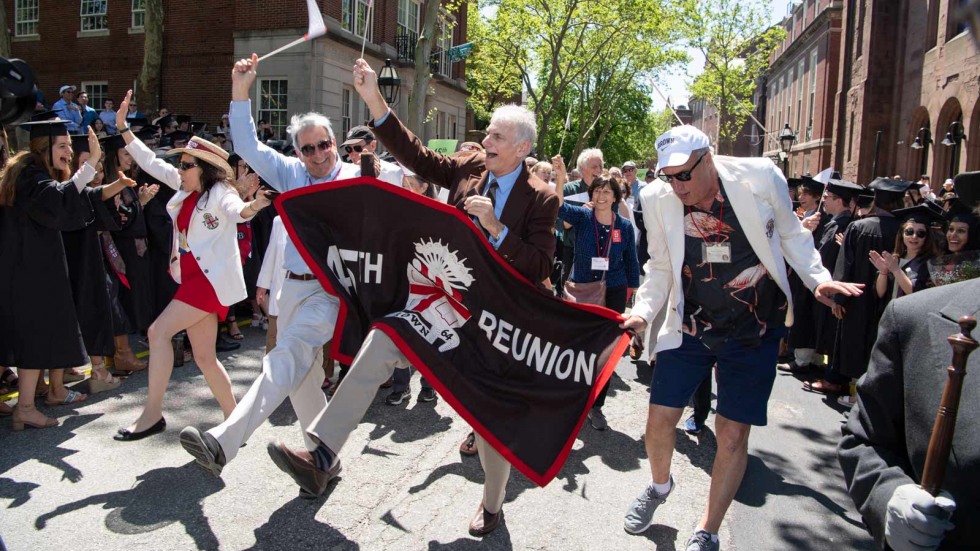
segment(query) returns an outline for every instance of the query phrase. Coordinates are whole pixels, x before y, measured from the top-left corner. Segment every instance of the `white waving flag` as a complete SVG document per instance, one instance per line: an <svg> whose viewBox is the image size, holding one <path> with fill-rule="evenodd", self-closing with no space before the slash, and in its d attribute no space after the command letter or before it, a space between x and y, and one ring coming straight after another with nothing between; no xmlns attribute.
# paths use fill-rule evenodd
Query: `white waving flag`
<svg viewBox="0 0 980 551"><path fill-rule="evenodd" d="M308 7L309 21L308 31L304 36L269 53L259 58L259 61L266 59L283 51L306 41L313 40L326 34L326 28L321 14L315 0L307 0Z"/></svg>

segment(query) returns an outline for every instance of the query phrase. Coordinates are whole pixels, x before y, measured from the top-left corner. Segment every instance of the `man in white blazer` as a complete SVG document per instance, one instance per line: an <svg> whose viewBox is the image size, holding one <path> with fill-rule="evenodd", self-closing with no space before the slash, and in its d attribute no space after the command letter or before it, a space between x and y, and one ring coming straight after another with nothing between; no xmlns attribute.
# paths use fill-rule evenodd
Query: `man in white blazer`
<svg viewBox="0 0 980 551"><path fill-rule="evenodd" d="M180 433L180 442L202 467L217 476L252 434L288 396L296 413L309 450L316 447L305 432L319 412L326 407L326 399L321 387L323 376L319 368L322 361L322 348L333 334L339 310L339 300L324 290L291 241L287 239L283 259L286 274L278 299L279 311L277 345L263 360L262 373L223 423L205 432L188 426ZM284 156L258 141L249 98L257 75L258 57L253 54L252 58L238 61L232 72L232 100L229 115L232 136L236 151L262 178L281 192L359 176L360 170L357 165L342 162L337 151L337 142L329 120L318 112L293 116L288 130L298 157Z"/></svg>
<svg viewBox="0 0 980 551"><path fill-rule="evenodd" d="M640 194L650 257L646 265L647 278L638 291L636 303L622 327L641 333L665 306L665 320L657 330L657 363L653 378L645 439L653 481L634 501L625 517L625 530L639 534L652 525L655 509L667 499L675 484L669 470L675 442L675 428L693 392L717 364L718 412L716 424L717 450L708 502L703 516L686 549L690 551L719 550L717 532L745 472L750 426L766 424L766 405L774 382L779 339L792 322L792 300L785 266L788 262L819 301L830 304L828 297L838 293L860 295L860 286L833 281L812 244L812 239L793 212L785 178L768 159L713 156L708 137L693 126L675 126L657 140L659 179L646 186Z"/></svg>

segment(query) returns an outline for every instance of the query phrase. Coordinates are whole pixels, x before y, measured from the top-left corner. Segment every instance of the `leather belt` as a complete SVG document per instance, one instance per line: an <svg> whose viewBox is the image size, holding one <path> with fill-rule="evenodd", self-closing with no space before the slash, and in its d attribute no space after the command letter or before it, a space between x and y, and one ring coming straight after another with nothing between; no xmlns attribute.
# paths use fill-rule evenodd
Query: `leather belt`
<svg viewBox="0 0 980 551"><path fill-rule="evenodd" d="M287 279L303 281L310 281L316 279L316 276L311 274L297 274L287 271L286 276Z"/></svg>

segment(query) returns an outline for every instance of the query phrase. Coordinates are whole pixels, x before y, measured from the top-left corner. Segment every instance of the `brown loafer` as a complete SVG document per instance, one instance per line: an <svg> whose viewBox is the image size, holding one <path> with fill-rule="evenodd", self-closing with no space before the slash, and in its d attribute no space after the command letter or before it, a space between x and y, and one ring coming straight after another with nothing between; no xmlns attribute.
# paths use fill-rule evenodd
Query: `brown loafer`
<svg viewBox="0 0 980 551"><path fill-rule="evenodd" d="M811 382L804 382L803 386L804 390L817 393L832 395L845 394L848 390L847 385L831 383L823 379L819 379Z"/></svg>
<svg viewBox="0 0 980 551"><path fill-rule="evenodd" d="M795 374L807 374L813 371L814 369L812 365L802 365L798 364L794 361L787 363L781 363L777 364L777 370L783 372Z"/></svg>
<svg viewBox="0 0 980 551"><path fill-rule="evenodd" d="M330 482L338 476L341 470L341 463L338 457L329 470L325 471L317 468L311 453L305 450L295 451L290 449L281 442L274 444L270 442L266 449L274 463L284 472L290 475L299 486L308 494L315 496L320 496L325 492Z"/></svg>
<svg viewBox="0 0 980 551"><path fill-rule="evenodd" d="M475 516L469 525L469 534L476 537L482 537L488 535L502 524L503 520L503 513L502 509L495 514L488 513L485 509L483 503L481 503Z"/></svg>

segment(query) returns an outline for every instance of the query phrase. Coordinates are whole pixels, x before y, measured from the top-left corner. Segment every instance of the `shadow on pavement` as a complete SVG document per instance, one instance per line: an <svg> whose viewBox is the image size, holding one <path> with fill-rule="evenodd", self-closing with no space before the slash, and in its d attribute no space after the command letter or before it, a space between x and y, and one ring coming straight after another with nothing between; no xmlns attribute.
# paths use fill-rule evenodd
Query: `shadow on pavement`
<svg viewBox="0 0 980 551"><path fill-rule="evenodd" d="M678 530L674 527L658 524L654 524L641 535L650 540L655 546L656 551L675 551L676 547L675 543L678 535Z"/></svg>
<svg viewBox="0 0 980 551"><path fill-rule="evenodd" d="M427 551L467 551L472 550L511 551L513 547L505 516L503 524L491 533L481 539L469 538L461 538L449 543L442 543L434 541L429 541Z"/></svg>
<svg viewBox="0 0 980 551"><path fill-rule="evenodd" d="M77 482L82 479L83 473L77 468L67 462L66 458L76 453L77 450L63 448L59 446L75 436L74 431L100 417L103 414L88 414L62 413L69 411L62 409L57 416L61 422L60 426L40 430L32 429L19 433L12 433L3 436L3 454L0 454L0 473L6 472L10 469L26 461L34 460L62 471L62 480ZM51 412L45 411L49 416Z"/></svg>
<svg viewBox="0 0 980 551"><path fill-rule="evenodd" d="M364 418L361 422L375 424L369 435L370 442L381 439L390 433L393 443L405 443L418 441L437 433L444 432L451 428L453 421L452 417L444 417L434 409L438 401L425 403L417 402L417 395L413 395L401 405L395 406L387 405L383 399L377 398L373 401ZM405 407L409 403L414 404L410 410Z"/></svg>
<svg viewBox="0 0 980 551"><path fill-rule="evenodd" d="M0 478L0 499L8 499L12 501L7 508L14 508L22 505L30 500L32 491L41 485L29 482L20 482L7 478Z"/></svg>
<svg viewBox="0 0 980 551"><path fill-rule="evenodd" d="M679 428L675 429L676 433L676 438L675 451L688 458L691 464L710 475L717 449L717 442L715 434L710 427L705 426L698 436L688 435L684 430Z"/></svg>
<svg viewBox="0 0 980 551"><path fill-rule="evenodd" d="M202 500L225 487L220 478L197 476L197 468L192 462L180 467L170 467L151 470L137 477L137 484L131 489L91 496L81 500L62 505L36 519L35 528L44 531L49 520L90 506L100 506L110 510L105 521L106 528L116 534L128 535L148 533L178 522L183 525L186 533L193 538L198 549L219 549L219 543L202 509Z"/></svg>
<svg viewBox="0 0 980 551"><path fill-rule="evenodd" d="M583 443L582 447L571 451L565 464L559 472L556 478L564 480L563 490L574 493L579 487L576 476L590 473L590 469L584 464L587 459L594 456L600 457L604 465L618 472L629 472L640 468L641 460L645 455L645 449L642 439L634 439L623 433L610 429L603 431L595 431L586 420L578 436Z"/></svg>
<svg viewBox="0 0 980 551"><path fill-rule="evenodd" d="M336 485L332 483L326 493L315 500L296 498L286 503L272 514L266 523L253 531L257 542L248 551L254 551L311 549L354 550L360 549L358 544L350 540L337 530L329 525L316 520L316 515Z"/></svg>

